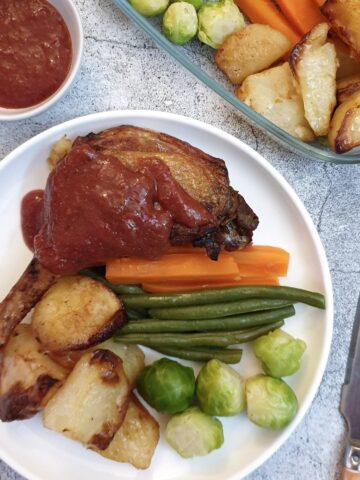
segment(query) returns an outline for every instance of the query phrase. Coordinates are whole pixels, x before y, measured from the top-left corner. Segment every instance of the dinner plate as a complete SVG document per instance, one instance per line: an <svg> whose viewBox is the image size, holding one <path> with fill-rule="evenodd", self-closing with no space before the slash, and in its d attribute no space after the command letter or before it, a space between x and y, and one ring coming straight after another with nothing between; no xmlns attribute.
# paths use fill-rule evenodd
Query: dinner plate
<svg viewBox="0 0 360 480"><path fill-rule="evenodd" d="M331 280L325 254L316 230L303 204L281 175L256 152L242 142L214 127L185 117L164 113L144 111L122 111L96 114L71 120L41 133L16 149L0 163L0 298L4 297L30 260L31 254L24 245L19 226L19 209L22 196L31 189L44 187L48 173L46 159L53 143L65 134L71 138L122 124L130 124L162 131L186 141L214 156L225 160L233 187L241 193L260 218L260 224L254 235L254 243L279 246L289 251L291 256L289 273L283 284L319 291L326 295L327 311L301 305L296 306L297 315L287 320L285 326L286 331L305 340L307 347L301 370L287 380L296 392L299 402L299 410L293 422L285 429L278 431L260 429L248 420L245 413L222 419L225 441L222 447L207 456L184 460L165 443L163 432L167 417L157 415L161 429L161 438L149 469L140 471L127 464L115 463L54 432L43 428L40 414L29 420L10 423L0 423L0 457L26 478L34 480L100 480L130 479L159 480L233 480L243 478L267 460L286 440L300 422L314 397L322 377L328 356L332 333L333 304ZM250 347L245 346L242 360L236 368L245 378L261 372L261 366L252 353ZM147 349L145 360L149 363L159 356ZM200 366L193 364L196 372Z"/></svg>

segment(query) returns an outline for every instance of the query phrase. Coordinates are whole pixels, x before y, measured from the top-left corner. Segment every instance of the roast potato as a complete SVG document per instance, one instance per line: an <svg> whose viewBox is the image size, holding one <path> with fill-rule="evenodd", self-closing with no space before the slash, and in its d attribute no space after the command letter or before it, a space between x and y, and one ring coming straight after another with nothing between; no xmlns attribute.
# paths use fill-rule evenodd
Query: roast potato
<svg viewBox="0 0 360 480"><path fill-rule="evenodd" d="M328 20L332 28L338 36L345 43L350 46L353 56L360 62L360 0L327 0L321 8L322 12Z"/></svg>
<svg viewBox="0 0 360 480"><path fill-rule="evenodd" d="M248 76L259 72L267 68L286 54L291 49L291 42L280 32L267 25L257 24L251 24L245 28L227 36L215 54L215 61L218 66L227 76L233 84L240 84Z"/></svg>
<svg viewBox="0 0 360 480"><path fill-rule="evenodd" d="M97 280L84 276L61 277L45 294L35 307L32 318L32 327L35 335L46 349L50 351L68 351L84 349L97 344L111 337L117 329L121 327L126 321L126 315L124 306L120 299L109 289Z"/></svg>
<svg viewBox="0 0 360 480"><path fill-rule="evenodd" d="M345 78L337 82L337 100L339 104L345 101L356 92L360 91L360 72L359 74L353 75Z"/></svg>
<svg viewBox="0 0 360 480"><path fill-rule="evenodd" d="M65 378L67 373L65 369L53 362L46 354L41 351L41 346L32 334L30 325L22 324L17 326L2 353L2 366L0 376L0 417L2 421L8 421L29 418L39 411L45 404L51 393Z"/></svg>
<svg viewBox="0 0 360 480"><path fill-rule="evenodd" d="M331 146L337 153L344 153L359 145L360 147L360 90L351 96L336 109L331 122L328 138Z"/></svg>
<svg viewBox="0 0 360 480"><path fill-rule="evenodd" d="M143 469L148 468L159 439L159 426L157 422L140 402L133 393L131 397L124 421L111 442L105 450L98 452L105 457L118 462L124 462L132 464L135 468Z"/></svg>
<svg viewBox="0 0 360 480"><path fill-rule="evenodd" d="M110 351L98 349L92 352L88 352L83 355L75 366L63 385L50 400L44 410L43 420L45 427L59 432L72 439L79 441L87 447L102 451L107 448L123 421L126 413L130 397L131 389L123 369L121 359Z"/></svg>
<svg viewBox="0 0 360 480"><path fill-rule="evenodd" d="M269 69L263 72L249 76L235 92L239 99L244 102L256 111L290 134L299 139L305 141L310 141L314 139L314 135L304 115L304 109L302 100L297 83L287 62L282 65Z"/></svg>
<svg viewBox="0 0 360 480"><path fill-rule="evenodd" d="M305 116L316 136L322 136L328 133L331 117L336 104L336 73L338 65L335 48L333 44L327 42L327 38L329 27L327 23L321 23L313 28L293 49L289 58L290 65L299 82L305 110Z"/></svg>
<svg viewBox="0 0 360 480"><path fill-rule="evenodd" d="M343 79L343 78L360 73L360 62L355 59L351 57L351 52L350 47L343 42L330 31L329 34L329 41L335 46L336 52L337 57L339 65L337 72L337 80Z"/></svg>
<svg viewBox="0 0 360 480"><path fill-rule="evenodd" d="M97 348L105 349L109 350L121 358L123 363L123 367L126 375L131 385L134 386L137 378L145 367L145 356L142 350L136 345L129 345L116 342L112 339L110 339L97 346Z"/></svg>
<svg viewBox="0 0 360 480"><path fill-rule="evenodd" d="M112 339L110 339L90 349L86 350L87 351L98 349L102 349L109 350L119 357L120 357L123 363L123 367L126 375L131 385L134 386L137 378L145 367L145 356L141 349L136 345L129 345L116 342ZM49 355L54 361L62 366L70 372L85 351L78 351L58 352L48 352Z"/></svg>
<svg viewBox="0 0 360 480"><path fill-rule="evenodd" d="M47 160L50 167L52 170L56 166L58 162L64 158L70 151L73 142L65 135L53 144L49 155Z"/></svg>

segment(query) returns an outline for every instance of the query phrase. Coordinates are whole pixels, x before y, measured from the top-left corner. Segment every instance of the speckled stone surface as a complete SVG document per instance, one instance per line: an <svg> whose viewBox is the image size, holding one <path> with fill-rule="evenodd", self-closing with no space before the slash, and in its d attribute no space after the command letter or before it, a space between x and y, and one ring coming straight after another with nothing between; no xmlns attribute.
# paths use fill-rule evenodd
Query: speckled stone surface
<svg viewBox="0 0 360 480"><path fill-rule="evenodd" d="M250 476L247 480L331 480L337 478L345 439L345 425L338 411L341 386L343 379L358 291L360 287L360 166L340 166L307 160L285 150L256 128L250 126L223 100L204 86L166 54L160 50L107 0L76 0L83 22L85 34L85 53L80 75L69 94L49 111L33 119L15 123L0 123L0 159L21 143L47 128L69 119L90 113L119 109L144 109L165 111L186 115L209 123L241 139L254 148L283 174L305 204L318 228L329 259L335 294L335 323L334 338L330 357L320 389L304 420L284 446L265 464ZM0 463L0 480L17 480L21 478L4 463Z"/></svg>

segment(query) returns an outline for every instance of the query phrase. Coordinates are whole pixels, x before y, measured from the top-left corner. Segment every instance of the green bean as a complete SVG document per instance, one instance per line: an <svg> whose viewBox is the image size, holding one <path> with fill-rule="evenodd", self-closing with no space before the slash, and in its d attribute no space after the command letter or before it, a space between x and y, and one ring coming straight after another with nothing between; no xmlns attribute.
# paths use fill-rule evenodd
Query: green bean
<svg viewBox="0 0 360 480"><path fill-rule="evenodd" d="M242 299L259 298L266 298L287 300L292 303L300 302L323 309L325 308L325 299L322 294L292 287L280 286L240 286L217 289L210 289L187 293L169 294L145 294L141 296L124 295L123 300L128 307L157 308L178 307L237 301Z"/></svg>
<svg viewBox="0 0 360 480"><path fill-rule="evenodd" d="M129 319L139 320L140 319L146 318L147 314L146 310L142 309L141 310L139 309L135 310L135 309L126 308L126 312Z"/></svg>
<svg viewBox="0 0 360 480"><path fill-rule="evenodd" d="M199 361L206 362L212 359L217 359L225 363L230 364L235 364L240 362L242 355L242 349L204 349L188 350L176 348L156 347L151 348L156 351L165 355L177 358L194 361Z"/></svg>
<svg viewBox="0 0 360 480"><path fill-rule="evenodd" d="M199 347L225 347L247 342L253 340L258 337L283 326L284 321L278 321L271 324L254 328L229 332L196 333L194 334L168 333L154 334L134 334L120 335L121 330L115 334L114 339L119 342L133 344L140 344L151 348L168 347L182 348L189 349Z"/></svg>
<svg viewBox="0 0 360 480"><path fill-rule="evenodd" d="M96 273L90 269L83 269L79 271L79 274L85 275L97 280L102 283L113 291L117 294L125 294L137 296L145 292L137 285L127 284L114 284L109 282L102 276Z"/></svg>
<svg viewBox="0 0 360 480"><path fill-rule="evenodd" d="M235 302L214 304L195 306L161 309L150 309L149 313L151 317L161 319L183 320L192 319L207 319L224 317L257 311L270 310L291 305L291 302L286 300L262 299L251 299Z"/></svg>
<svg viewBox="0 0 360 480"><path fill-rule="evenodd" d="M168 321L156 319L141 319L130 321L120 329L119 334L140 333L159 333L182 332L209 331L226 331L246 329L252 327L268 324L281 319L287 318L295 314L295 310L293 306L289 306L283 308L228 317L212 319L188 320L168 320Z"/></svg>

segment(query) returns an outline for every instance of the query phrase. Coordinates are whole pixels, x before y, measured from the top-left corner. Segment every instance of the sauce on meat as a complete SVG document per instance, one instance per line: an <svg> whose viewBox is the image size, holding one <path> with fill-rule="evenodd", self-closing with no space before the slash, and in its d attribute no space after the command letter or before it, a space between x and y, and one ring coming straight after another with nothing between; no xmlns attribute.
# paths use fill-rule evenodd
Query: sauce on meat
<svg viewBox="0 0 360 480"><path fill-rule="evenodd" d="M66 78L70 68L72 59L72 47L71 38L67 27L60 13L45 0L0 0L0 106L6 108L23 108L35 105L46 99L59 89Z"/></svg>
<svg viewBox="0 0 360 480"><path fill-rule="evenodd" d="M33 243L35 235L39 232L43 222L43 208L44 190L34 190L25 195L23 198L21 206L21 224L24 241L29 249L33 250Z"/></svg>
<svg viewBox="0 0 360 480"><path fill-rule="evenodd" d="M169 240L172 227L175 222L191 227L209 224L213 219L212 215L198 202L185 192L172 176L170 171L164 163L156 159L143 159L139 171L133 172L114 157L100 154L84 144L74 148L57 166L49 175L41 207L38 208L39 191L31 192L24 197L22 204L22 227L26 243L31 246L37 258L44 267L56 274L68 274L77 272L81 268L103 263L110 258L129 256L137 256L154 259L164 254L170 246Z"/></svg>

